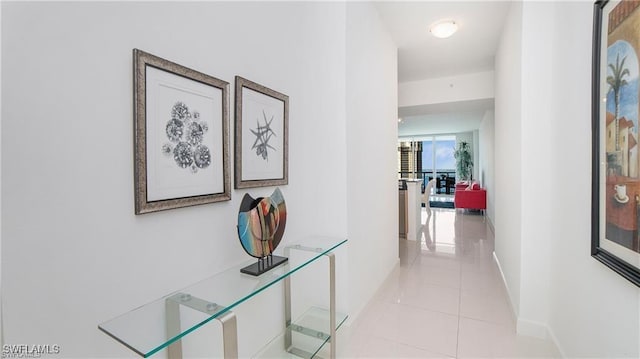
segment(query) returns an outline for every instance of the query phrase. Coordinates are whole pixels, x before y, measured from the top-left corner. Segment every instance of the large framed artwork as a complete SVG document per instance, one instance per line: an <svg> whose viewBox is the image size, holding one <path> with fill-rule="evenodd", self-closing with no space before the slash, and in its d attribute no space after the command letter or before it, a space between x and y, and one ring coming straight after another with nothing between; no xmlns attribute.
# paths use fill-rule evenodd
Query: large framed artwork
<svg viewBox="0 0 640 359"><path fill-rule="evenodd" d="M138 214L221 201L230 200L229 148L229 83L134 48L134 83L135 213Z"/></svg>
<svg viewBox="0 0 640 359"><path fill-rule="evenodd" d="M592 256L640 287L640 167L638 121L640 90L639 85L640 29L640 1L597 1L594 7L592 117L593 139L592 158L593 181L592 186Z"/></svg>
<svg viewBox="0 0 640 359"><path fill-rule="evenodd" d="M284 185L288 184L288 123L289 101L288 96L236 75L235 82L235 188L243 188Z"/></svg>

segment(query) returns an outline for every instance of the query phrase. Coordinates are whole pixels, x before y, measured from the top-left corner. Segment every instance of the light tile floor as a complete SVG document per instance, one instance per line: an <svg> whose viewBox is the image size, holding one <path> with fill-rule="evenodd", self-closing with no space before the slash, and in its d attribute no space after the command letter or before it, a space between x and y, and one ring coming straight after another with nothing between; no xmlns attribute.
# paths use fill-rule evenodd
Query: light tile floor
<svg viewBox="0 0 640 359"><path fill-rule="evenodd" d="M554 344L549 341L517 335L513 316L499 272L493 259L494 235L482 215L447 209L433 209L429 218L423 208L423 228L421 241L399 239L400 266L390 276L354 324L345 344L343 356L349 358L514 358L526 357L547 358L561 357Z"/></svg>

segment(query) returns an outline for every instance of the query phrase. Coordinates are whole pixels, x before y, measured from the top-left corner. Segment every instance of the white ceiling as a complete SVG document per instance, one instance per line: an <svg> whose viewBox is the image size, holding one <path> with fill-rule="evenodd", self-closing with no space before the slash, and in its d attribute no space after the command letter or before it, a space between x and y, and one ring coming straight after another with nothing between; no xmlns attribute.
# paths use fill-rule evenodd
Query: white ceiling
<svg viewBox="0 0 640 359"><path fill-rule="evenodd" d="M464 112L437 114L431 114L415 117L403 118L401 123L398 126L398 137L418 137L426 135L452 134L464 132L470 132L478 129L483 118L485 111L477 112Z"/></svg>
<svg viewBox="0 0 640 359"><path fill-rule="evenodd" d="M376 2L375 5L398 48L398 81L402 82L484 71L493 69L495 52L510 3L506 1L420 1L418 2ZM453 19L459 26L458 32L448 39L437 39L429 33L429 25L444 19Z"/></svg>
<svg viewBox="0 0 640 359"><path fill-rule="evenodd" d="M494 58L509 7L511 1L453 1L397 1L375 2L375 6L398 48L398 82L413 81L486 71L494 69ZM486 111L493 109L493 99L407 107L399 107L399 115L403 120L398 126L398 136L417 136L427 134L439 134L465 132L478 129ZM448 39L437 39L429 33L429 25L444 19L453 19L459 26L458 32Z"/></svg>
<svg viewBox="0 0 640 359"><path fill-rule="evenodd" d="M487 110L494 109L494 99L482 99L478 100L474 100L442 103L425 105L411 106L400 107L397 115L401 118L418 117L422 115L429 115L460 112L462 113L475 112L481 112L483 113Z"/></svg>
<svg viewBox="0 0 640 359"><path fill-rule="evenodd" d="M479 100L441 104L418 106L404 107L399 109L399 116L403 119L398 125L398 137L405 137L440 134L450 134L464 132L469 132L478 129L486 111L494 108L493 99Z"/></svg>

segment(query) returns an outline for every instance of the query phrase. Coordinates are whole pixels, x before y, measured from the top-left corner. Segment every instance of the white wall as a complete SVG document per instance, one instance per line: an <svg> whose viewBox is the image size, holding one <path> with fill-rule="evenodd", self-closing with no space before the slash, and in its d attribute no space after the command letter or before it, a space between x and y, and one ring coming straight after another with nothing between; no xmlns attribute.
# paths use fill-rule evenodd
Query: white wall
<svg viewBox="0 0 640 359"><path fill-rule="evenodd" d="M397 168L397 49L379 18L375 9L370 3L347 3L346 20L346 86L347 169L348 237L351 242L349 247L350 309L351 314L357 314L382 283L398 260L397 225L398 218L397 177L393 169Z"/></svg>
<svg viewBox="0 0 640 359"><path fill-rule="evenodd" d="M593 4L584 2L539 3L513 3L496 58L495 172L496 200L496 256L502 268L518 320L518 332L536 336L551 336L566 357L640 357L640 289L590 257L591 162L591 61L575 61L591 57ZM558 186L557 175L570 175L570 186Z"/></svg>
<svg viewBox="0 0 640 359"><path fill-rule="evenodd" d="M1 302L2 294L2 266L0 263L0 346L4 346L4 334L2 314L2 300ZM0 158L2 158L2 116L0 116ZM0 228L2 228L2 192L0 189ZM0 45L0 84L2 83L2 50ZM0 6L0 40L2 37L2 6ZM0 229L0 258L2 258L2 234ZM2 90L0 85L0 114L2 113ZM2 166L0 166L0 188L2 188Z"/></svg>
<svg viewBox="0 0 640 359"><path fill-rule="evenodd" d="M494 97L494 71L487 71L477 73L415 81L404 82L398 85L398 105L401 107L464 101L492 98Z"/></svg>
<svg viewBox="0 0 640 359"><path fill-rule="evenodd" d="M479 128L482 117L485 110L480 110L472 112L453 112L402 117L402 122L398 124L398 136L416 136L434 134L446 134L472 131Z"/></svg>
<svg viewBox="0 0 640 359"><path fill-rule="evenodd" d="M484 116L479 129L479 178L483 188L487 188L487 206L486 215L493 226L495 216L495 195L494 172L494 144L495 140L494 131L494 111L487 111Z"/></svg>
<svg viewBox="0 0 640 359"><path fill-rule="evenodd" d="M550 314L549 326L566 357L640 357L640 289L589 256L591 233L590 226L591 216L591 61L574 61L579 58L590 59L592 51L592 26L593 6L591 2L556 3L555 30L556 40L553 44L553 61L554 67L552 84L553 114L554 131L549 139L552 154L549 159L552 173L569 174L571 178L571 186L562 191L563 198L547 208L551 211L551 278ZM566 134L571 134L572 140L567 142Z"/></svg>
<svg viewBox="0 0 640 359"><path fill-rule="evenodd" d="M355 262L383 277L397 255L395 226L395 176L388 168L395 168L395 104L377 106L372 118L364 107L393 98L395 77L395 52L387 37L374 41L381 31L369 35L373 52L380 50L384 55L350 78L350 87L359 76L365 76L381 88L348 97L361 103L350 107L347 126L345 114L345 4L327 3L2 3L2 250L3 320L6 343L60 344L63 357L136 356L97 329L97 324L246 259L235 234L236 213L243 191L232 191L233 201L138 216L133 215L132 48L138 48L231 82L231 118L233 122L233 78L237 74L290 95L289 185L282 188L289 210L285 242L314 233L346 238L348 213L355 248L364 248L365 254ZM349 181L352 192L347 203L347 153L352 163L358 151L371 151L346 142L368 144L361 131L377 137L370 160L353 166L366 171L368 184L359 191L353 188L357 181ZM353 270L349 275L363 283L355 303L362 303L378 281ZM349 69L356 69L357 56L366 46L349 53ZM370 223L370 218L377 218L374 235L369 228L358 231L354 226ZM270 188L248 190L255 195L270 194ZM355 21L356 5L349 8L351 26ZM357 217L362 208L370 209L366 218ZM361 18L356 27L368 25L369 18ZM387 169L365 165L387 163ZM362 8L357 16L373 16ZM250 355L241 346L241 355Z"/></svg>
<svg viewBox="0 0 640 359"><path fill-rule="evenodd" d="M500 188L495 195L496 205L495 227L496 231L496 256L501 266L517 320L518 333L545 338L547 333L550 266L550 231L551 215L548 209L549 199L540 193L555 193L551 167L552 151L550 146L541 141L548 139L556 120L552 115L552 81L554 70L549 46L554 37L554 12L550 3L526 2L512 4L496 59L496 113L495 124L496 188Z"/></svg>
<svg viewBox="0 0 640 359"><path fill-rule="evenodd" d="M555 73L550 48L555 36L553 3L524 2L522 14L522 46L521 69L522 76L521 127L521 204L521 287L518 323L519 333L543 337L547 334L544 325L548 320L548 290L550 261L549 256L551 211L549 211L549 199L543 193L553 194L556 190L556 178L551 170L551 160L554 156L550 145L544 145L544 141L555 128L555 124L562 119L554 118L551 110L552 92L552 80Z"/></svg>
<svg viewBox="0 0 640 359"><path fill-rule="evenodd" d="M521 131L521 63L522 3L516 2L511 4L495 58L495 172L495 195L495 255L500 264L515 313L519 312L520 292L521 242L521 170L522 166Z"/></svg>

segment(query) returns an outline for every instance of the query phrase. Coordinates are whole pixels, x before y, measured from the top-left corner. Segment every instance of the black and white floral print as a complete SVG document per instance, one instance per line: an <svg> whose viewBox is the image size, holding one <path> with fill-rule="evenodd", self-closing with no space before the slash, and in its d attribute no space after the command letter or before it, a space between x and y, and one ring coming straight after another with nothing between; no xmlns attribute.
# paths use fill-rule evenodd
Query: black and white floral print
<svg viewBox="0 0 640 359"><path fill-rule="evenodd" d="M162 145L161 151L165 156L172 157L177 166L182 169L189 169L191 173L197 173L199 169L207 168L212 162L212 157L209 149L206 145L202 144L205 134L208 130L208 124L201 120L201 114L197 111L191 112L186 104L181 101L177 101L171 109L170 118L166 125L166 134L169 142Z"/></svg>

